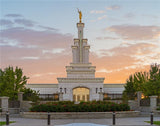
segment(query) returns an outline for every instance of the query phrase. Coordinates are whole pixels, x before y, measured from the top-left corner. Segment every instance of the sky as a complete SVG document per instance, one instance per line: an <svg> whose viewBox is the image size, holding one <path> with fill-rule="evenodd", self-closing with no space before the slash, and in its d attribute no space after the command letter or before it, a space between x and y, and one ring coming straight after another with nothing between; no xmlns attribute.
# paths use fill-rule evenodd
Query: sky
<svg viewBox="0 0 160 126"><path fill-rule="evenodd" d="M84 34L84 38L88 38L88 44L91 46L90 51L90 61L96 68L96 77L105 77L104 83L125 83L127 78L132 74L139 71L148 71L151 64L156 63L160 64L160 0L0 0L0 69L3 69L9 66L18 67L22 68L25 76L29 77L28 83L57 83L57 77L66 77L65 66L69 65L72 61L72 54L71 45L73 45L73 39L78 37L76 23L79 23L79 16L77 10L78 7L82 12L82 22L85 23Z"/></svg>

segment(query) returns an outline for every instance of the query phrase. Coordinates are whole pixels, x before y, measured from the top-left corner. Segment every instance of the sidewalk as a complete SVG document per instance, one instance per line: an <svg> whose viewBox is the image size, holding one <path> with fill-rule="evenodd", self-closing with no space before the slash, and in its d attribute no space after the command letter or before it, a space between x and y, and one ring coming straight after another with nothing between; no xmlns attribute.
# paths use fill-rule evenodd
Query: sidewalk
<svg viewBox="0 0 160 126"><path fill-rule="evenodd" d="M55 119L51 120L51 125L49 126L59 126L57 125L63 126L64 124L79 123L94 123L93 124L89 124L85 125L82 126L95 126L93 125L94 124L100 124L104 126L104 125L107 126L112 125L112 119L61 119L53 120ZM120 126L146 126L151 124L144 122L145 121L150 121L150 118L148 117L135 117L133 118L117 118L116 121L116 125L118 126L122 125ZM13 123L9 125L11 126L48 126L47 124L47 120L45 119L34 119L20 118L12 117L11 116L10 121L16 121L16 123ZM154 121L160 121L160 117L154 117ZM81 126L77 124L73 124L71 125L66 125L69 126ZM5 121L5 118L1 118L0 121Z"/></svg>

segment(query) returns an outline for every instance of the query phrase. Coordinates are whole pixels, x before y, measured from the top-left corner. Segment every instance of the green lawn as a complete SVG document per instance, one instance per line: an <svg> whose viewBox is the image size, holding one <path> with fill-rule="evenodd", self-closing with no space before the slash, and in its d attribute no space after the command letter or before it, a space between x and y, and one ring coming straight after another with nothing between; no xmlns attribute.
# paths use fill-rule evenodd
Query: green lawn
<svg viewBox="0 0 160 126"><path fill-rule="evenodd" d="M153 124L158 125L160 125L160 121L154 121ZM144 122L150 123L150 121L146 121Z"/></svg>
<svg viewBox="0 0 160 126"><path fill-rule="evenodd" d="M2 121L0 121L0 126L6 125L6 122ZM10 121L10 123L15 123L15 121Z"/></svg>

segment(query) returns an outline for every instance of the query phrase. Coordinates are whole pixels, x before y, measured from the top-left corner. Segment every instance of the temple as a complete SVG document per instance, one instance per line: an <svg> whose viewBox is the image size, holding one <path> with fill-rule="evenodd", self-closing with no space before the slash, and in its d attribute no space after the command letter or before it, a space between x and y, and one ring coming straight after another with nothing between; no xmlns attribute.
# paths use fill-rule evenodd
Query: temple
<svg viewBox="0 0 160 126"><path fill-rule="evenodd" d="M83 35L84 23L77 23L78 34L78 38L75 38L74 40L74 44L71 46L72 50L72 54L73 56L72 61L70 64L70 66L66 66L67 77L65 78L57 78L58 80L58 84L59 90L60 88L63 93L63 100L79 101L100 100L100 92L103 92L103 86L104 78L95 78L95 69L96 67L92 65L89 61L89 51L90 47L88 44L88 39L84 38Z"/></svg>
<svg viewBox="0 0 160 126"><path fill-rule="evenodd" d="M96 67L91 65L93 64L89 62L89 53L90 45L88 45L88 39L83 37L83 31L85 24L81 22L82 15L81 11L78 11L80 20L77 24L78 33L77 38L74 39L74 43L71 47L72 51L72 61L69 66L66 66L66 69L67 77L61 78L57 78L58 82L58 84L27 84L27 87L29 87L35 90L40 91L40 94L58 94L59 100L62 101L76 101L74 102L82 101L103 100L104 98L110 96L107 94L114 94L112 93L118 94L122 94L122 93L124 89L124 84L104 84L104 77L99 78L95 77Z"/></svg>

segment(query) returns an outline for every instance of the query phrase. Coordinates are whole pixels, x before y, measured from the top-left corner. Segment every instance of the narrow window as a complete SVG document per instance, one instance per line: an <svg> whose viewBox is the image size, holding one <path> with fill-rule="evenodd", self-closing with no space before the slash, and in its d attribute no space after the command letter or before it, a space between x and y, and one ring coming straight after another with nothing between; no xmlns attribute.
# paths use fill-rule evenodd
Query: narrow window
<svg viewBox="0 0 160 126"><path fill-rule="evenodd" d="M62 93L62 88L60 88L60 92Z"/></svg>
<svg viewBox="0 0 160 126"><path fill-rule="evenodd" d="M64 91L66 95L66 88L64 88Z"/></svg>
<svg viewBox="0 0 160 126"><path fill-rule="evenodd" d="M102 88L100 88L100 92L102 92Z"/></svg>
<svg viewBox="0 0 160 126"><path fill-rule="evenodd" d="M98 88L96 88L96 93L98 93Z"/></svg>

